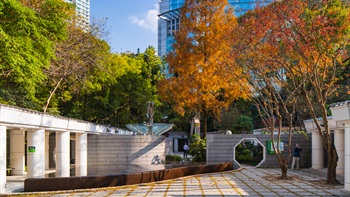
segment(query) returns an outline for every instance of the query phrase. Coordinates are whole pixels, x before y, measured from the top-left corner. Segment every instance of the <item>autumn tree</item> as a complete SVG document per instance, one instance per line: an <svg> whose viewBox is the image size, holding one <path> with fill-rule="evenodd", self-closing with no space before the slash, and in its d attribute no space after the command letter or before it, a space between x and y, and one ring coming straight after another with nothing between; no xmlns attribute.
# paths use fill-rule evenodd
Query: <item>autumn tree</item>
<svg viewBox="0 0 350 197"><path fill-rule="evenodd" d="M274 10L278 15L275 22L280 24L284 24L284 28L276 26L276 30L275 39L280 39L281 50L285 50L287 54L284 59L288 59L294 63L285 68L289 78L299 87L299 94L303 99L307 108L308 108L319 132L322 138L327 155L327 183L332 184L337 184L336 173L336 169L338 157L331 134L328 117L327 104L331 95L336 91L338 81L343 78L343 71L349 63L349 55L348 50L350 35L350 13L349 6L342 1L334 0L329 1L323 1L311 4L306 1L288 1L279 8ZM323 125L317 120L319 112L322 119ZM318 113L315 109L319 109Z"/></svg>
<svg viewBox="0 0 350 197"><path fill-rule="evenodd" d="M277 2L266 8L267 12L262 12L251 25L258 27L250 32L261 40L252 44L253 48L257 48L261 58L252 62L252 64L262 64L266 67L263 82L264 88L268 88L269 84L286 89L289 88L284 97L278 98L278 101L289 101L285 99L290 97L290 101L299 98L303 99L304 107L310 111L311 116L315 123L318 131L322 137L327 154L328 162L327 184L337 184L336 171L338 156L332 139L328 121L327 102L329 98L336 90L336 83L343 77L344 71L349 62L349 54L347 48L349 45L349 35L350 31L349 20L349 7L338 0L311 3L306 1L287 0L289 1ZM275 80L274 75L281 73L282 80ZM322 118L323 126L317 119L320 114ZM275 100L269 98L262 101L269 102ZM275 105L273 109L276 113L279 106ZM278 121L278 116L273 116L270 120L277 119ZM267 94L272 95L271 87ZM290 111L289 115L295 115L293 111ZM246 39L253 39L249 35ZM265 79L272 80L272 84ZM266 116L266 111L261 115ZM262 49L256 47L264 46Z"/></svg>
<svg viewBox="0 0 350 197"><path fill-rule="evenodd" d="M288 85L283 68L287 63L278 59L278 47L274 42L270 42L268 35L273 27L270 19L277 15L269 10L278 4L273 4L267 7L258 8L252 12L248 13L244 16L240 18L238 27L236 29L237 42L234 43L234 48L236 51L236 58L237 64L241 66L246 75L249 85L246 89L256 107L261 119L263 123L270 133L272 142L272 146L276 155L281 171L280 179L288 179L287 174L288 166L291 156L291 139L293 128L293 123L297 98L293 88ZM282 132L288 132L288 148L286 157L280 150L281 136Z"/></svg>
<svg viewBox="0 0 350 197"><path fill-rule="evenodd" d="M169 71L172 77L163 81L158 85L160 94L164 101L169 102L177 112L183 115L187 111L197 111L201 113L201 117L203 121L203 137L206 137L208 116L219 117L219 113L223 108L227 108L232 101L240 97L245 97L240 84L244 82L240 77L241 70L235 65L230 56L231 48L230 42L233 38L234 32L234 28L237 23L233 10L226 0L215 0L211 1L207 0L202 1L188 0L181 9L180 19L181 25L179 31L175 32L173 50L167 55L166 59L169 67Z"/></svg>

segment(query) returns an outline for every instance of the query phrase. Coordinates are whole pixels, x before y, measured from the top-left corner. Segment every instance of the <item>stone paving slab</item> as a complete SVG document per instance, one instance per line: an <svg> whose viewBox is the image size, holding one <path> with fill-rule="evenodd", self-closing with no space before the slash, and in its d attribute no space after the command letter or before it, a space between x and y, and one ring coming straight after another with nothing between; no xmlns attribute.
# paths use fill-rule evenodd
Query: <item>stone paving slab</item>
<svg viewBox="0 0 350 197"><path fill-rule="evenodd" d="M280 196L347 196L340 192L344 185L332 186L322 184L325 178L302 171L288 171L288 175L296 179L285 181L271 179L271 177L276 177L281 174L279 169L265 169L252 167L238 170L184 177L172 180L142 184L116 187L68 191L47 192L29 193L14 194L10 196L39 196L62 197L75 196L73 197L94 196L107 196L111 197L132 196L188 196L196 197L203 196Z"/></svg>

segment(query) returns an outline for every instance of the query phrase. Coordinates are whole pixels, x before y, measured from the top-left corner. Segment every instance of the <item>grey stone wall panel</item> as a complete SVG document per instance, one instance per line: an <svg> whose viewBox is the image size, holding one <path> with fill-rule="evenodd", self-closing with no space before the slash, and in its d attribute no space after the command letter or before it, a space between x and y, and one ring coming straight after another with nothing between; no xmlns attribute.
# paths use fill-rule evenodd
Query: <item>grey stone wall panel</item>
<svg viewBox="0 0 350 197"><path fill-rule="evenodd" d="M101 166L117 166L124 169L131 165L153 168L154 165L159 164L164 164L165 160L165 136L117 136L119 135L104 136L88 135L88 168L95 168Z"/></svg>
<svg viewBox="0 0 350 197"><path fill-rule="evenodd" d="M211 163L214 162L233 162L234 147L241 139L246 138L255 138L259 140L266 147L266 141L271 139L271 135L260 134L256 135L252 134L236 134L232 135L216 134L208 134L208 138L207 143L207 162ZM293 152L296 143L300 144L303 150L301 153L300 166L303 167L311 167L311 135L306 136L301 134L292 134L292 143L291 152ZM279 167L277 157L276 155L272 155L266 154L266 158L265 162L260 165L260 167ZM285 142L284 151L283 155L286 157L288 156L288 146L286 146L288 141L288 135L282 135L281 139ZM291 159L290 164L291 166Z"/></svg>

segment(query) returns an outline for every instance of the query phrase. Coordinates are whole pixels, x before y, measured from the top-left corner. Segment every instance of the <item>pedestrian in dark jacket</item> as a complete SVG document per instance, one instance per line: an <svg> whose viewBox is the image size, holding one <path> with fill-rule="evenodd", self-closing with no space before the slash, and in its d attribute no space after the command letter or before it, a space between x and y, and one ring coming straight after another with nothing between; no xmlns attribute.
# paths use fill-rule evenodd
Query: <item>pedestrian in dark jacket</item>
<svg viewBox="0 0 350 197"><path fill-rule="evenodd" d="M300 144L296 144L296 148L295 146L294 150L292 164L291 168L293 171L294 167L294 166L296 162L296 169L299 169L300 153L302 150L299 145Z"/></svg>

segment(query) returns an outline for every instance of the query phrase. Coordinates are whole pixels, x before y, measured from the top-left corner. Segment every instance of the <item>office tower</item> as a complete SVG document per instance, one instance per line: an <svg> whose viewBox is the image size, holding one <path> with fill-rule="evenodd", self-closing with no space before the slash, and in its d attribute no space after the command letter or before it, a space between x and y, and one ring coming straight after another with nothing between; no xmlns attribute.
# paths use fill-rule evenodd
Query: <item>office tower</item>
<svg viewBox="0 0 350 197"><path fill-rule="evenodd" d="M180 28L180 9L184 4L185 0L159 0L159 8L158 31L158 55L161 57L167 54L172 49L172 45L174 41L173 33ZM263 1L265 0L227 0L234 8L236 16L240 16L249 10L253 10L257 5L265 5L272 0Z"/></svg>
<svg viewBox="0 0 350 197"><path fill-rule="evenodd" d="M80 24L83 27L89 26L90 22L90 0L64 0L67 2L72 3L76 5L76 10L77 16L81 19Z"/></svg>

